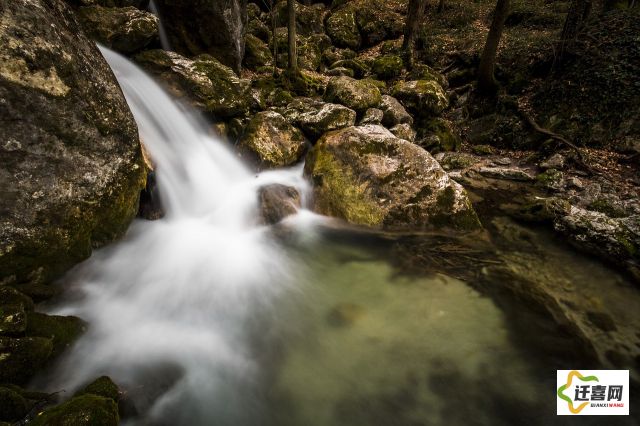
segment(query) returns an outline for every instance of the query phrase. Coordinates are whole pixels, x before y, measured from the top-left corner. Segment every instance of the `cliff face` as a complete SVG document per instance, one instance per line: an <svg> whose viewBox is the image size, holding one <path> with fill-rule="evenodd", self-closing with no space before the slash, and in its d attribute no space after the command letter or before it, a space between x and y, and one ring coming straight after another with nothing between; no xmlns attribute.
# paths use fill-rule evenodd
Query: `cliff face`
<svg viewBox="0 0 640 426"><path fill-rule="evenodd" d="M68 7L60 0L0 0L0 194L0 282L43 282L54 278L75 263L89 256L92 248L105 244L123 233L136 212L140 188L144 181L144 170L136 125L113 74L93 42L86 38Z"/></svg>

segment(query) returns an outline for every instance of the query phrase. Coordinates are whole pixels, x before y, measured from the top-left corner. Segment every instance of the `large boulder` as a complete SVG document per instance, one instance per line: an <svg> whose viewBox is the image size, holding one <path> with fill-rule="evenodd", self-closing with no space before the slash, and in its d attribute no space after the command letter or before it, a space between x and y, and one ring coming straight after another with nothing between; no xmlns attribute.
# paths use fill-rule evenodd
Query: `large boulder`
<svg viewBox="0 0 640 426"><path fill-rule="evenodd" d="M289 166L299 161L304 153L306 145L304 136L300 130L294 127L279 113L272 111L265 111L257 114L251 119L238 143L240 155L245 157L262 169Z"/></svg>
<svg viewBox="0 0 640 426"><path fill-rule="evenodd" d="M448 96L442 87L434 80L416 80L412 81L401 81L395 84L392 91L392 95L400 101L410 112L419 117L430 117L440 115L448 106Z"/></svg>
<svg viewBox="0 0 640 426"><path fill-rule="evenodd" d="M342 218L351 223L390 230L416 230L446 227L466 231L479 229L481 225L464 189L450 178L430 154L414 144L396 137L382 126L369 125L358 127L351 127L328 133L320 139L307 157L305 172L312 179L314 190L314 209L319 213Z"/></svg>
<svg viewBox="0 0 640 426"><path fill-rule="evenodd" d="M223 63L239 73L245 48L244 40L247 24L247 0L195 0L189 1L163 0L156 0L171 45L177 52L187 56L209 53Z"/></svg>
<svg viewBox="0 0 640 426"><path fill-rule="evenodd" d="M413 124L413 118L406 110L398 100L391 96L383 94L380 108L383 112L382 124L387 127L392 127L398 124Z"/></svg>
<svg viewBox="0 0 640 426"><path fill-rule="evenodd" d="M273 59L272 53L268 45L259 38L251 34L247 34L245 42L245 55L243 61L244 64L247 68L255 70L262 66L266 66L272 63Z"/></svg>
<svg viewBox="0 0 640 426"><path fill-rule="evenodd" d="M115 8L107 8L99 6L80 7L76 14L86 34L103 45L123 53L132 53L138 51L147 46L152 42L158 39L159 29L159 22L157 17L151 13L133 7Z"/></svg>
<svg viewBox="0 0 640 426"><path fill-rule="evenodd" d="M356 115L355 111L341 105L323 102L309 98L304 98L300 97L293 100L287 107L283 109L282 114L293 124L301 128L304 132L312 141L316 140L326 132L355 125Z"/></svg>
<svg viewBox="0 0 640 426"><path fill-rule="evenodd" d="M355 12L350 9L347 8L335 11L329 17L326 22L326 31L336 46L353 49L357 49L361 43L361 37L357 25Z"/></svg>
<svg viewBox="0 0 640 426"><path fill-rule="evenodd" d="M210 55L201 55L192 60L184 57L176 53L162 50L149 50L136 55L135 59L140 65L163 81L173 95L190 102L194 107L206 110L217 117L232 117L245 114L250 108L251 104L250 86L249 82L239 79L232 69L224 65Z"/></svg>
<svg viewBox="0 0 640 426"><path fill-rule="evenodd" d="M2 19L0 33L0 194L0 282L46 282L90 255L92 248L111 242L125 231L137 210L140 190L144 185L144 169L136 124L112 72L93 42L86 37L76 21L73 12L60 0L0 0Z"/></svg>
<svg viewBox="0 0 640 426"><path fill-rule="evenodd" d="M324 97L327 102L339 103L358 112L363 112L370 108L379 106L381 102L381 94L377 86L368 80L358 80L345 76L331 78L327 86Z"/></svg>

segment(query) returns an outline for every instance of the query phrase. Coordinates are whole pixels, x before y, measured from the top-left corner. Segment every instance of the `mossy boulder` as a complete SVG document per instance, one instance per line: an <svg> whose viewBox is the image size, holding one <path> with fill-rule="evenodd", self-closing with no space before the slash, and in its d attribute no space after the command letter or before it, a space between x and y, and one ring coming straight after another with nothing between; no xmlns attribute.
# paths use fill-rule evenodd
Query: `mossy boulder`
<svg viewBox="0 0 640 426"><path fill-rule="evenodd" d="M324 33L324 26L323 21L325 12L324 8L304 5L298 2L294 2L296 29L298 34L306 36L313 34L320 34ZM276 18L278 26L288 26L288 6L286 1L283 1L276 4Z"/></svg>
<svg viewBox="0 0 640 426"><path fill-rule="evenodd" d="M34 309L34 302L30 297L13 287L4 285L0 285L0 305L17 305L22 306L24 310L29 311Z"/></svg>
<svg viewBox="0 0 640 426"><path fill-rule="evenodd" d="M346 48L340 48L333 46L331 46L323 50L322 55L322 59L324 63L328 66L333 64L338 61L348 59L356 59L356 52L350 49Z"/></svg>
<svg viewBox="0 0 640 426"><path fill-rule="evenodd" d="M382 124L387 127L392 127L398 124L413 124L413 118L396 98L388 95L382 95L380 108L383 112Z"/></svg>
<svg viewBox="0 0 640 426"><path fill-rule="evenodd" d="M425 64L415 64L414 66L408 74L409 80L432 80L437 82L441 87L446 88L448 85L448 81L446 77L429 66Z"/></svg>
<svg viewBox="0 0 640 426"><path fill-rule="evenodd" d="M409 142L397 138L382 126L368 125L357 127L351 127L327 133L317 143L307 157L304 173L312 179L314 195L314 209L320 213L345 219L354 224L399 231L440 228L444 227L467 231L479 229L481 225L464 189L450 178L429 153Z"/></svg>
<svg viewBox="0 0 640 426"><path fill-rule="evenodd" d="M381 102L381 94L376 85L369 81L363 80L356 80L349 77L344 76L340 77L333 77L329 82L323 99L328 102L337 103L341 104L358 112L363 112L370 108L379 106Z"/></svg>
<svg viewBox="0 0 640 426"><path fill-rule="evenodd" d="M0 386L0 421L10 422L12 423L23 419L27 415L30 406L27 400L17 391L11 388Z"/></svg>
<svg viewBox="0 0 640 426"><path fill-rule="evenodd" d="M238 143L238 148L241 156L248 159L261 169L289 166L300 160L305 151L306 143L304 136L300 130L294 127L279 113L272 111L265 111L256 114L250 121Z"/></svg>
<svg viewBox="0 0 640 426"><path fill-rule="evenodd" d="M347 68L352 70L355 77L358 78L363 78L369 71L369 67L364 62L354 58L352 59L342 59L335 62L330 65L330 69L341 68Z"/></svg>
<svg viewBox="0 0 640 426"><path fill-rule="evenodd" d="M394 78L400 75L402 71L403 65L403 61L399 56L393 55L385 55L376 58L373 62L371 70L375 73L378 78L385 80Z"/></svg>
<svg viewBox="0 0 640 426"><path fill-rule="evenodd" d="M301 129L313 142L326 132L355 125L356 114L353 110L339 104L325 103L314 99L301 97L293 100L281 113L293 124Z"/></svg>
<svg viewBox="0 0 640 426"><path fill-rule="evenodd" d="M35 426L117 426L119 422L118 406L114 400L96 395L90 394L85 394L73 398L66 402L57 406L47 409L36 416L30 424Z"/></svg>
<svg viewBox="0 0 640 426"><path fill-rule="evenodd" d="M263 75L263 76L252 79L252 90L254 99L256 99L261 109L266 109L273 106L278 107L282 107L287 105L293 100L293 96L287 88L285 88L283 82L275 78L271 75Z"/></svg>
<svg viewBox="0 0 640 426"><path fill-rule="evenodd" d="M366 47L374 46L386 40L396 39L403 34L405 20L403 16L392 9L387 1L383 0L361 0L350 3L347 7L356 11L356 21L359 32L362 38L362 45Z"/></svg>
<svg viewBox="0 0 640 426"><path fill-rule="evenodd" d="M30 337L41 337L51 339L52 345L51 357L55 357L59 355L74 343L87 329L87 324L82 320L74 316L66 316L48 315L36 312L27 312L27 320L26 335Z"/></svg>
<svg viewBox="0 0 640 426"><path fill-rule="evenodd" d="M120 398L120 392L118 386L112 381L110 377L106 376L102 376L89 384L74 396L77 396L85 394L90 394L99 396L111 399L117 402Z"/></svg>
<svg viewBox="0 0 640 426"><path fill-rule="evenodd" d="M422 122L419 127L422 134L420 145L424 148L433 153L447 151L454 151L459 149L461 144L461 139L458 135L453 123L443 118L435 118Z"/></svg>
<svg viewBox="0 0 640 426"><path fill-rule="evenodd" d="M145 173L136 124L111 70L93 42L85 36L68 6L57 0L20 0L2 3L2 23L0 30L0 114L4 123L0 126L0 277L0 283L47 282L90 255L92 249L113 241L123 233L136 215L140 190L144 187Z"/></svg>
<svg viewBox="0 0 640 426"><path fill-rule="evenodd" d="M326 21L326 31L336 46L346 48L357 50L361 43L361 38L356 21L356 12L348 8L333 11Z"/></svg>
<svg viewBox="0 0 640 426"><path fill-rule="evenodd" d="M184 57L176 53L162 50L149 50L139 54L134 58L138 63L165 83L170 91L176 96L190 102L194 107L205 110L217 117L227 118L246 114L252 105L249 82L238 78L234 71L209 55L200 55L193 60Z"/></svg>
<svg viewBox="0 0 640 426"><path fill-rule="evenodd" d="M37 373L42 366L49 360L53 349L53 343L51 339L40 337L24 337L18 338L4 337L0 337L0 383L9 383L24 384Z"/></svg>
<svg viewBox="0 0 640 426"><path fill-rule="evenodd" d="M434 80L415 80L413 81L400 81L393 86L392 95L396 98L413 114L420 117L431 117L440 115L448 106L448 96L440 85Z"/></svg>
<svg viewBox="0 0 640 426"><path fill-rule="evenodd" d="M21 304L2 304L0 307L0 335L18 335L22 333L26 330L26 315L24 306Z"/></svg>
<svg viewBox="0 0 640 426"><path fill-rule="evenodd" d="M178 53L189 57L204 54L210 54L223 64L240 73L245 46L245 37L247 26L247 0L191 0L186 2L171 0L156 0L156 4L163 19L163 24L172 47Z"/></svg>
<svg viewBox="0 0 640 426"><path fill-rule="evenodd" d="M96 6L80 7L77 12L78 19L86 34L101 44L123 53L132 53L142 49L159 38L159 19L151 13L132 7L112 8Z"/></svg>
<svg viewBox="0 0 640 426"><path fill-rule="evenodd" d="M251 34L247 34L245 45L245 55L243 61L244 64L247 68L255 70L262 66L266 66L272 63L273 57L271 52L267 44L257 37Z"/></svg>

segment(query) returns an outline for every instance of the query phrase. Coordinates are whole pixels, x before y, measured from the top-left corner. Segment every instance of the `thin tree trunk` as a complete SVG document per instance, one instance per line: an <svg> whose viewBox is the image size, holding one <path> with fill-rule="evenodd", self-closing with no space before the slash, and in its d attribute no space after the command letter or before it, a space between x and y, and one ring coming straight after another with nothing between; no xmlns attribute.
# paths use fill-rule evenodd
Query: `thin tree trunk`
<svg viewBox="0 0 640 426"><path fill-rule="evenodd" d="M423 18L426 6L426 0L410 0L409 2L407 15L404 32L404 39L402 49L404 53L407 68L412 69L414 62L414 50L415 38L419 28L420 23Z"/></svg>
<svg viewBox="0 0 640 426"><path fill-rule="evenodd" d="M478 88L480 92L487 93L494 93L497 89L497 84L495 80L494 73L498 49L504 26L509 10L510 4L510 0L497 0L492 21L487 39L481 58L478 73Z"/></svg>
<svg viewBox="0 0 640 426"><path fill-rule="evenodd" d="M275 8L275 0L270 0L269 5L269 11L271 16L272 32L273 54L273 75L276 76L278 72L277 69L277 55L278 53L276 36L277 22Z"/></svg>
<svg viewBox="0 0 640 426"><path fill-rule="evenodd" d="M560 39L559 52L558 57L562 58L568 46L576 40L578 34L583 27L590 14L592 7L592 0L573 0L566 18L564 24Z"/></svg>
<svg viewBox="0 0 640 426"><path fill-rule="evenodd" d="M445 0L439 0L439 2L437 8L437 13L442 13L444 9L445 5Z"/></svg>
<svg viewBox="0 0 640 426"><path fill-rule="evenodd" d="M288 10L288 70L291 75L294 75L298 73L297 53L296 38L296 25L295 4L295 0L287 0Z"/></svg>

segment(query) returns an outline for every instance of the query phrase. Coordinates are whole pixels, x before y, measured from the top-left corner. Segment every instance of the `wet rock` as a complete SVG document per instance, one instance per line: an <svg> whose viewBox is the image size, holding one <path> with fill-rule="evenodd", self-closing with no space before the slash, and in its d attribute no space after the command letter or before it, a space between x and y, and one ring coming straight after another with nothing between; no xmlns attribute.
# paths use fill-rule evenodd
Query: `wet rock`
<svg viewBox="0 0 640 426"><path fill-rule="evenodd" d="M247 34L245 41L245 53L243 62L246 67L250 69L255 70L260 67L269 65L274 60L270 49L268 45L257 37L251 34Z"/></svg>
<svg viewBox="0 0 640 426"><path fill-rule="evenodd" d="M295 98L282 113L292 124L301 128L306 135L313 141L317 140L321 135L329 131L351 126L355 124L356 114L353 110L338 104L326 103L308 98Z"/></svg>
<svg viewBox="0 0 640 426"><path fill-rule="evenodd" d="M314 208L319 213L342 218L352 223L391 230L410 230L447 227L463 230L472 230L480 228L480 223L463 188L451 180L430 154L414 144L397 138L382 126L367 125L358 127L350 127L325 134L314 147L307 157L305 172L312 180L314 188Z"/></svg>
<svg viewBox="0 0 640 426"><path fill-rule="evenodd" d="M20 393L13 389L6 387L0 387L0 422L16 422L23 419L27 414L29 410L29 404L25 398Z"/></svg>
<svg viewBox="0 0 640 426"><path fill-rule="evenodd" d="M365 111L364 115L359 124L362 125L370 124L377 125L381 124L383 119L384 113L382 110L375 108L370 108Z"/></svg>
<svg viewBox="0 0 640 426"><path fill-rule="evenodd" d="M395 84L392 90L392 95L396 98L412 113L416 116L425 117L431 117L439 115L448 107L448 98L445 92L439 84L434 80L418 80L414 81L402 81Z"/></svg>
<svg viewBox="0 0 640 426"><path fill-rule="evenodd" d="M66 316L48 315L36 312L27 312L27 322L26 335L30 337L51 339L52 344L51 357L57 357L75 342L87 329L87 324L79 318L72 316Z"/></svg>
<svg viewBox="0 0 640 426"><path fill-rule="evenodd" d="M384 112L382 124L387 127L392 127L398 124L408 123L409 124L413 124L413 118L396 98L388 95L383 95L380 109Z"/></svg>
<svg viewBox="0 0 640 426"><path fill-rule="evenodd" d="M264 187L260 188L258 196L260 205L261 215L266 224L274 224L279 222L288 216L296 214L301 205L301 196L295 188L279 184L272 184Z"/></svg>
<svg viewBox="0 0 640 426"><path fill-rule="evenodd" d="M80 7L77 13L78 19L87 35L105 46L126 54L135 52L142 49L159 38L159 22L157 17L151 13L133 7L113 8L107 8L99 6Z"/></svg>
<svg viewBox="0 0 640 426"><path fill-rule="evenodd" d="M366 80L356 80L349 77L334 77L329 82L324 97L325 101L342 104L358 112L364 112L367 108L377 107L381 102L381 94L377 87L372 83Z"/></svg>
<svg viewBox="0 0 640 426"><path fill-rule="evenodd" d="M391 133L393 133L398 138L406 140L410 142L414 142L416 137L416 132L407 122L402 124L398 124L390 129Z"/></svg>
<svg viewBox="0 0 640 426"><path fill-rule="evenodd" d="M376 58L373 62L371 70L375 73L377 77L383 80L391 79L397 77L401 73L403 66L403 61L399 56L395 55L385 55Z"/></svg>
<svg viewBox="0 0 640 426"><path fill-rule="evenodd" d="M257 114L252 118L238 144L241 155L248 158L260 168L271 168L289 166L299 161L304 153L306 144L305 139L301 131L290 124L282 115L272 111L264 111Z"/></svg>
<svg viewBox="0 0 640 426"><path fill-rule="evenodd" d="M117 402L120 398L120 392L118 386L114 383L110 377L106 376L102 376L89 384L79 392L75 396L86 394L90 394L99 396L111 399Z"/></svg>
<svg viewBox="0 0 640 426"><path fill-rule="evenodd" d="M509 180L525 182L530 182L535 180L534 176L533 176L528 172L524 170L519 168L509 167L481 167L478 171L481 175L487 177L497 179Z"/></svg>
<svg viewBox="0 0 640 426"><path fill-rule="evenodd" d="M219 117L232 117L245 114L249 109L252 103L250 95L249 82L239 79L231 68L224 65L209 55L201 55L192 60L184 57L176 53L162 50L149 50L137 55L134 59L147 70L158 77L167 85L170 92L181 99L189 101L194 107L203 109Z"/></svg>
<svg viewBox="0 0 640 426"><path fill-rule="evenodd" d="M113 241L123 233L137 212L139 192L144 183L144 170L136 124L111 70L93 42L84 35L70 9L58 0L17 0L3 3L2 22L0 34L0 114L4 123L0 129L0 240L0 282L47 282L90 255L92 249Z"/></svg>
<svg viewBox="0 0 640 426"><path fill-rule="evenodd" d="M163 217L165 214L155 176L155 171L151 170L147 175L147 180L146 185L142 192L141 191L138 216L148 220L157 220Z"/></svg>
<svg viewBox="0 0 640 426"><path fill-rule="evenodd" d="M24 332L26 328L26 316L24 306L21 304L5 304L2 300L3 304L0 307L0 335L18 335Z"/></svg>
<svg viewBox="0 0 640 426"><path fill-rule="evenodd" d="M65 426L69 425L80 426L117 426L119 422L118 408L116 402L112 399L90 394L85 394L73 398L66 402L57 406L47 409L34 418L30 424L37 426Z"/></svg>
<svg viewBox="0 0 640 426"><path fill-rule="evenodd" d="M4 337L0 337L0 382L5 383L10 383L23 384L35 375L50 357L53 347L51 339L39 337L24 337L18 338Z"/></svg>
<svg viewBox="0 0 640 426"><path fill-rule="evenodd" d="M223 64L239 73L244 52L247 21L246 0L194 0L187 2L179 2L171 0L156 0L171 45L177 53L187 56L193 56L206 53L210 54Z"/></svg>
<svg viewBox="0 0 640 426"><path fill-rule="evenodd" d="M345 8L340 10L333 11L326 21L326 31L336 46L345 48L358 49L362 40L356 22L356 15L353 10Z"/></svg>

